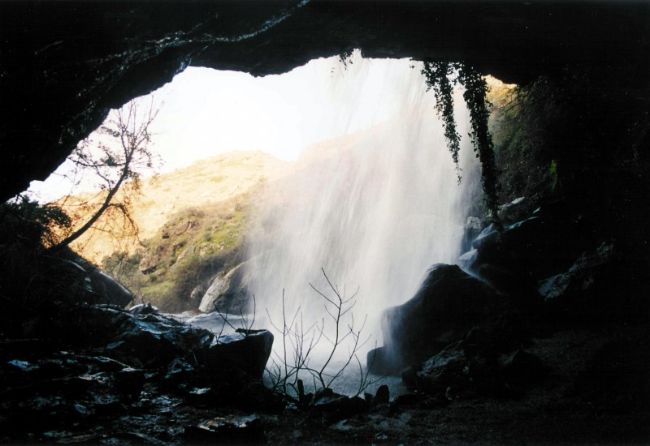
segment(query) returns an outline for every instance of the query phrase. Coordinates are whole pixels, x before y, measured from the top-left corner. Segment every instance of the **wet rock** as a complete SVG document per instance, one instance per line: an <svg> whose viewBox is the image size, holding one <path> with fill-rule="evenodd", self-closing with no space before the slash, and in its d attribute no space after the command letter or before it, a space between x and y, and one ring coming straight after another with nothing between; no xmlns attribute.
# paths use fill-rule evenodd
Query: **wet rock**
<svg viewBox="0 0 650 446"><path fill-rule="evenodd" d="M485 355L481 349L467 349L465 345L467 339L448 346L440 352L426 360L418 367L411 367L403 373L403 381L409 390L434 397L449 400L460 398L475 397L480 395L494 397L519 397L528 389L539 383L546 376L547 370L539 358L532 354L520 349L497 358L490 347ZM471 337L478 336L479 330L472 330Z"/></svg>
<svg viewBox="0 0 650 446"><path fill-rule="evenodd" d="M139 315L155 314L159 313L159 309L149 303L135 305L129 308L129 312L135 315Z"/></svg>
<svg viewBox="0 0 650 446"><path fill-rule="evenodd" d="M532 320L537 316L516 312L504 312L472 328L466 333L462 343L462 347L468 357L478 356L489 357L495 357L529 345L535 328Z"/></svg>
<svg viewBox="0 0 650 446"><path fill-rule="evenodd" d="M379 347L368 351L366 362L369 372L378 375L399 375L403 367L400 361L393 357L392 353L387 347Z"/></svg>
<svg viewBox="0 0 650 446"><path fill-rule="evenodd" d="M532 210L531 207L533 203L522 196L517 198L506 204L499 206L499 217L502 223L507 224L511 224L524 219L530 215Z"/></svg>
<svg viewBox="0 0 650 446"><path fill-rule="evenodd" d="M215 371L226 369L240 369L256 379L260 379L274 338L267 330L254 333L236 333L218 338L209 331L195 327L158 313L147 307L141 307L136 311L132 312L106 307L84 307L62 316L59 322L64 330L72 331L76 325L78 330L86 332L87 336L80 340L84 346L102 348L106 354L128 364L142 368L167 368L170 363L179 358L184 358L191 352L198 360L200 365Z"/></svg>
<svg viewBox="0 0 650 446"><path fill-rule="evenodd" d="M583 253L568 270L567 272L553 276L540 282L538 291L547 302L565 298L569 294L582 291L586 291L596 283L597 279L596 275L607 265L614 260L614 247L613 243L604 242L594 251Z"/></svg>
<svg viewBox="0 0 650 446"><path fill-rule="evenodd" d="M220 444L247 443L252 443L257 444L265 442L264 430L262 422L260 418L254 415L238 416L233 415L226 417L218 417L204 421L195 426L188 427L185 431L185 437L190 442Z"/></svg>
<svg viewBox="0 0 650 446"><path fill-rule="evenodd" d="M472 248L465 252L458 258L458 262L459 266L465 270L470 270L476 259L478 255L478 251Z"/></svg>
<svg viewBox="0 0 650 446"><path fill-rule="evenodd" d="M469 269L487 281L500 291L513 295L524 295L530 298L536 295L536 281L567 269L586 244L586 231L582 228L579 219L557 218L549 212L542 211L528 218L506 226L502 231L498 231L493 226L489 226L473 241L472 246L477 252L472 262L468 265Z"/></svg>
<svg viewBox="0 0 650 446"><path fill-rule="evenodd" d="M247 289L246 285L250 279L247 276L246 262L243 262L225 273L220 273L215 276L202 298L199 307L199 311L206 312L219 311L224 313L235 314L244 314L250 312L250 294Z"/></svg>
<svg viewBox="0 0 650 446"><path fill-rule="evenodd" d="M480 218L473 216L469 216L467 219L465 224L463 238L461 244L461 248L463 252L469 250L471 246L472 241L478 236L483 228L483 223Z"/></svg>
<svg viewBox="0 0 650 446"><path fill-rule="evenodd" d="M195 406L202 407L208 406L215 401L216 397L212 391L211 387L194 387L188 390L185 396L188 402Z"/></svg>
<svg viewBox="0 0 650 446"><path fill-rule="evenodd" d="M617 254L613 242L603 242L595 249L584 252L578 257L568 270L539 281L538 292L543 297L546 308L555 320L568 322L578 321L582 324L598 324L617 322L631 322L648 319L648 302L630 283L629 272L624 262Z"/></svg>
<svg viewBox="0 0 650 446"><path fill-rule="evenodd" d="M388 404L390 399L390 392L388 387L386 384L382 384L377 390L375 395L373 399L373 404L377 405L384 404Z"/></svg>
<svg viewBox="0 0 650 446"><path fill-rule="evenodd" d="M395 363L402 367L411 364L417 364L438 352L448 344L459 339L474 325L497 313L503 303L501 297L486 284L462 271L458 266L439 264L432 267L427 277L414 297L402 305L390 308L384 312L382 319L382 329L387 348L395 358Z"/></svg>
<svg viewBox="0 0 650 446"><path fill-rule="evenodd" d="M328 388L317 392L314 397L314 401L311 407L311 414L316 415L323 416L326 422L334 422L368 411L368 405L366 401L359 397L350 397L338 394Z"/></svg>
<svg viewBox="0 0 650 446"><path fill-rule="evenodd" d="M265 330L234 333L230 335L224 335L212 341L208 347L196 352L197 357L202 364L213 370L229 370L236 369L244 372L255 379L261 379L268 359L270 355L274 337L271 333Z"/></svg>
<svg viewBox="0 0 650 446"><path fill-rule="evenodd" d="M163 382L166 389L173 389L179 386L179 384L184 383L192 382L192 376L195 375L195 367L185 360L181 358L175 358L169 365L163 378Z"/></svg>
<svg viewBox="0 0 650 446"><path fill-rule="evenodd" d="M411 370L406 372L403 376L403 380L406 386L411 390L416 390L430 394L444 394L449 387L458 388L467 387L469 378L469 363L463 351L460 347L460 342L450 346L423 362L418 371Z"/></svg>
<svg viewBox="0 0 650 446"><path fill-rule="evenodd" d="M114 278L99 269L79 256L71 252L67 252L63 257L56 259L67 274L67 280L78 284L79 291L83 293L82 300L92 304L103 304L114 305L120 307L124 307L132 302L135 296L125 287Z"/></svg>
<svg viewBox="0 0 650 446"><path fill-rule="evenodd" d="M9 368L19 372L25 373L34 371L38 369L38 365L23 360L15 359L6 362L6 364Z"/></svg>
<svg viewBox="0 0 650 446"><path fill-rule="evenodd" d="M167 371L164 376L169 375L169 367L172 361L190 363L200 371L201 376L213 376L215 381L234 376L239 381L238 374L243 372L242 380L260 380L271 350L273 335L266 330L240 332L218 337L210 331L195 327L159 313L149 307L140 307L133 312L106 306L83 306L63 311L52 319L53 323L39 327L40 331L61 334L64 340L79 348L100 350L106 356L135 368L147 368ZM81 332L86 333L82 338L77 334Z"/></svg>
<svg viewBox="0 0 650 446"><path fill-rule="evenodd" d="M99 299L95 303L100 303L116 305L120 307L125 307L133 301L135 296L125 287L114 278L102 271L96 268L95 268L90 271L89 276L93 292L99 296Z"/></svg>

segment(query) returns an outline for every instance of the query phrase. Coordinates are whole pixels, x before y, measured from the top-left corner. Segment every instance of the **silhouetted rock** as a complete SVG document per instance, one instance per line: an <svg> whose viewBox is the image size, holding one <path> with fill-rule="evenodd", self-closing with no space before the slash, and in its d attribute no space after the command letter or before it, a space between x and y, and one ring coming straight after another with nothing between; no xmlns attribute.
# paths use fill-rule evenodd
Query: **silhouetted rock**
<svg viewBox="0 0 650 446"><path fill-rule="evenodd" d="M449 387L458 388L462 388L468 386L469 374L468 361L464 353L458 343L449 346L434 356L424 361L417 372L406 373L403 377L403 381L410 389L424 392L430 394L444 394Z"/></svg>
<svg viewBox="0 0 650 446"><path fill-rule="evenodd" d="M386 384L382 384L384 385L379 386L373 399L373 404L377 405L382 404L388 404L390 399L390 394L388 386Z"/></svg>
<svg viewBox="0 0 650 446"><path fill-rule="evenodd" d="M576 223L567 216L561 218L547 215L551 212L538 211L533 216L509 225L500 232L490 225L473 241L472 246L477 252L470 261L466 262L468 267L499 290L514 296L526 296L530 298L536 295L536 283L541 279L564 270L569 267L585 245L585 231L581 230L580 224Z"/></svg>
<svg viewBox="0 0 650 446"><path fill-rule="evenodd" d="M115 279L75 253L68 249L64 249L62 255L47 257L47 261L50 274L63 278L69 288L69 292L78 294L78 301L94 304L105 304L125 307L133 301L134 297L133 293Z"/></svg>
<svg viewBox="0 0 650 446"><path fill-rule="evenodd" d="M331 389L327 388L316 392L313 402L310 408L310 412L312 416L316 415L321 416L328 422L335 422L352 416L367 411L369 407L367 401L359 397L350 397L333 392Z"/></svg>
<svg viewBox="0 0 650 446"><path fill-rule="evenodd" d="M525 219L530 214L532 209L530 209L532 202L524 197L518 197L510 202L499 206L499 217L502 223L509 224Z"/></svg>
<svg viewBox="0 0 650 446"><path fill-rule="evenodd" d="M539 383L548 371L539 358L532 354L522 350L517 350L504 356L499 360L488 350L486 355L469 351L463 345L466 341L461 341L449 345L439 353L429 358L417 367L408 368L402 375L403 381L409 390L449 400L460 398L475 397L480 395L492 397L518 397L529 388Z"/></svg>
<svg viewBox="0 0 650 446"><path fill-rule="evenodd" d="M603 242L595 249L583 252L568 270L539 281L538 293L543 297L548 310L554 319L566 322L576 321L593 324L648 320L647 299L629 283L631 279L623 260L617 254L613 242Z"/></svg>
<svg viewBox="0 0 650 446"><path fill-rule="evenodd" d="M124 307L132 302L135 296L125 287L115 279L97 268L90 271L89 276L93 292L99 296L97 303L100 303L116 305L120 307Z"/></svg>
<svg viewBox="0 0 650 446"><path fill-rule="evenodd" d="M370 373L381 375L399 375L403 367L400 362L395 360L391 355L391 351L384 347L379 347L368 351L366 359L366 364Z"/></svg>
<svg viewBox="0 0 650 446"><path fill-rule="evenodd" d="M80 306L62 310L55 317L41 320L33 330L44 337L52 333L59 337L59 341L80 348L102 348L105 355L134 367L161 369L167 370L167 375L172 374L170 364L182 362L192 364L197 368L204 368L216 377L224 377L233 370L244 373L249 379L260 380L272 346L273 337L270 332L263 330L235 333L219 336L207 330L195 327L159 313L154 308L145 306L128 311L106 306Z"/></svg>
<svg viewBox="0 0 650 446"><path fill-rule="evenodd" d="M159 312L158 308L154 306L149 303L143 303L145 304L141 304L135 305L129 308L129 310L132 314L139 315L154 314Z"/></svg>
<svg viewBox="0 0 650 446"><path fill-rule="evenodd" d="M462 241L461 242L461 250L464 252L470 250L472 242L481 232L484 225L480 218L475 216L469 216L465 223Z"/></svg>
<svg viewBox="0 0 650 446"><path fill-rule="evenodd" d="M246 443L260 444L265 442L264 430L262 422L260 418L254 415L241 416L233 415L225 417L218 417L204 421L195 426L190 426L185 429L185 437L191 443L229 444Z"/></svg>
<svg viewBox="0 0 650 446"><path fill-rule="evenodd" d="M209 368L216 370L221 369L235 369L240 370L257 379L261 379L267 360L270 355L274 337L271 333L265 330L257 330L234 333L230 335L222 335L207 347L196 353L198 360Z"/></svg>
<svg viewBox="0 0 650 446"><path fill-rule="evenodd" d="M385 342L385 347L393 357L397 367L418 363L435 354L451 342L461 339L473 325L495 314L503 303L501 297L489 286L464 272L456 265L439 264L432 267L427 277L414 297L402 305L390 308L383 313L382 326Z"/></svg>

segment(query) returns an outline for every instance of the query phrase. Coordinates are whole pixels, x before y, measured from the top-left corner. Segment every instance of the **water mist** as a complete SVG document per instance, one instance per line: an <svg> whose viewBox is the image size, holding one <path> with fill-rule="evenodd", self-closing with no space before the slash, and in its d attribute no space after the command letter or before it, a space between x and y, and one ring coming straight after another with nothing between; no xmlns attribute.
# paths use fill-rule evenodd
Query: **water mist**
<svg viewBox="0 0 650 446"><path fill-rule="evenodd" d="M428 91L418 63L405 60L382 60L362 59L358 54L331 79L329 96L341 109L336 122L350 133L308 148L286 176L267 185L265 194L258 201L248 239L249 260L246 265L249 291L255 296L258 318L267 318L259 324L275 330L275 350L282 348L282 326L295 316L301 320L303 328L325 323L328 328L313 352L314 364L327 358L334 341L331 331L333 321L326 311L333 309L315 289L333 298L333 292L322 271L344 297L354 296L355 307L341 319L342 332L353 322L358 330L363 325L362 339L367 341L359 351L359 357L364 359L366 351L383 343L379 322L383 309L406 302L416 292L429 267L437 262L457 263L469 201L477 190L478 167L468 137L468 114L459 91L455 92L456 118L459 132L463 137L461 151L462 183L458 183L456 170L446 145L441 124L435 114L433 94ZM382 96L369 98L363 94L364 84L370 82L382 82ZM349 336L337 350L334 360L344 361L350 353Z"/></svg>

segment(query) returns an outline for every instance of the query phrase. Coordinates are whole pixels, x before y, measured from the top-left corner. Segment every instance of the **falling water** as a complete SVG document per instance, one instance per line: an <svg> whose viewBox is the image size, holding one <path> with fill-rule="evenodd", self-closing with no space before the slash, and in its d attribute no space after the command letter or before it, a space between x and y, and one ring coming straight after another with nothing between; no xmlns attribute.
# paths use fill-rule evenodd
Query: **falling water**
<svg viewBox="0 0 650 446"><path fill-rule="evenodd" d="M462 183L458 184L456 171L444 139L442 125L435 115L433 94L428 92L418 64L405 60L373 60L356 57L331 84L331 100L341 104L339 118L352 130L369 123L366 128L307 149L287 176L268 185L266 194L259 202L248 242L250 260L247 264L250 290L255 296L258 316L267 315L266 325L282 326L283 294L286 319L299 312L305 326L328 318L323 299L310 285L330 296L332 292L323 275L322 269L345 297L356 293L356 307L346 316L345 325L354 320L357 327L366 319L364 334L371 337L360 354L382 343L379 321L383 310L406 301L414 294L429 267L438 262L455 263L459 253L469 201L476 189L477 166L467 136L462 141L461 153ZM393 99L389 104L377 96L375 107L359 106L369 75L384 82L382 90ZM459 91L455 92L456 116L459 134L468 135L468 114ZM382 111L382 107L390 108L390 115L375 119L367 117L368 110ZM322 339L318 349L326 351L331 344ZM340 347L338 355L346 356L349 347ZM280 348L277 329L275 348Z"/></svg>

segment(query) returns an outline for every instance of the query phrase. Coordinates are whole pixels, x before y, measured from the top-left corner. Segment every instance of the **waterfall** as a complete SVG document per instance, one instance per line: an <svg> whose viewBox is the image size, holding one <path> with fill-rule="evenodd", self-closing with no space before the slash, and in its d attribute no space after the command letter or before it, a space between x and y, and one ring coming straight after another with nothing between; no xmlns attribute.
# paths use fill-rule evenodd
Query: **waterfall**
<svg viewBox="0 0 650 446"><path fill-rule="evenodd" d="M357 53L330 85L330 99L341 105L338 118L352 132L306 149L289 174L266 185L266 194L258 200L247 243L250 260L246 263L249 291L255 296L258 320L266 318L260 325L275 325L281 332L284 293L285 319L291 318L298 311L305 327L328 318L324 300L310 285L330 296L332 291L322 273L321 268L345 297L356 293L354 310L345 315L345 325L354 319L357 328L366 319L363 333L371 338L361 350L361 354L383 342L379 326L381 312L388 307L401 304L414 295L430 265L441 262L457 263L469 201L477 188L478 168L468 137L468 114L459 91L455 92L456 116L459 134L463 135L461 150L462 183L458 184L456 171L445 141L441 124L435 115L433 94L427 91L418 63L405 60L383 60L363 59ZM381 82L386 97L364 98L364 86L368 82ZM329 340L321 340L317 349L327 351ZM281 345L277 328L275 349ZM338 354L345 356L349 351L343 346ZM359 102L376 100L372 107Z"/></svg>

